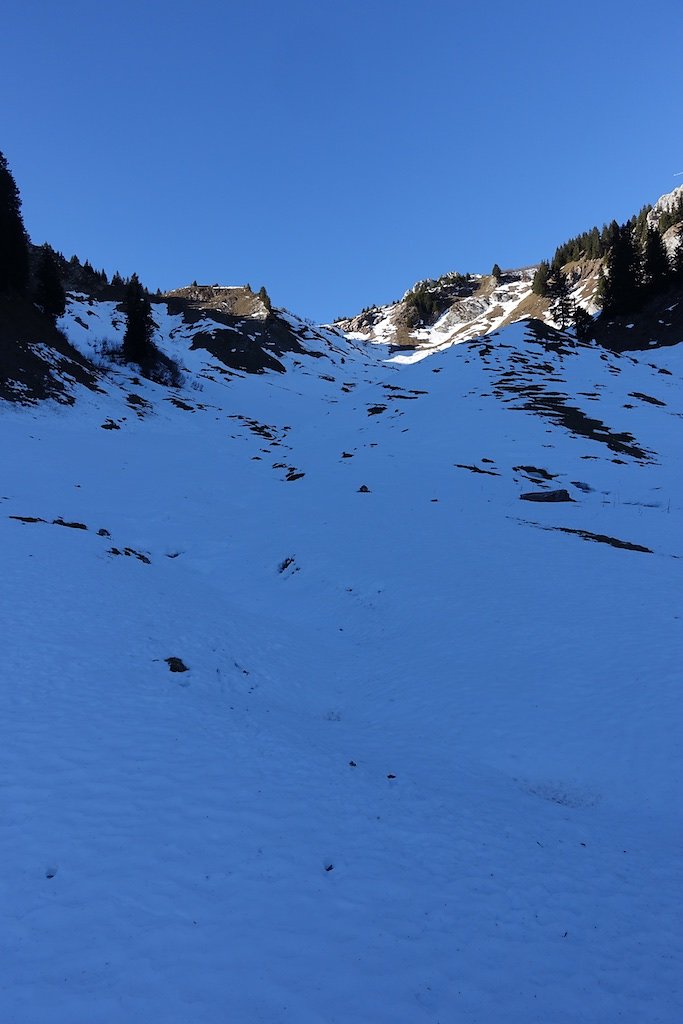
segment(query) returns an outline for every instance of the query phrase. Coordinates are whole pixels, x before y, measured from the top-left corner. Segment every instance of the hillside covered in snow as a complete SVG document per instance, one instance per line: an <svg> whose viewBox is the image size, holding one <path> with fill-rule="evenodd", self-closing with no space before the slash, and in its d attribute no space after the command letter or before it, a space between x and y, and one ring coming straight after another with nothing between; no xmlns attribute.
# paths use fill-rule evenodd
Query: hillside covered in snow
<svg viewBox="0 0 683 1024"><path fill-rule="evenodd" d="M497 328L528 285L524 276L496 286L500 313L481 312L481 337L450 346L458 325L433 329L426 349L397 350L381 329L376 344L266 309L237 288L193 296L190 290L154 302L155 342L182 375L174 386L148 380L109 356L124 328L118 303L73 293L60 324L69 344L35 353L48 369L18 371L0 401L0 534L3 556L3 705L0 723L5 795L2 831L4 942L0 1017L8 1024L96 1024L155 1019L166 1024L414 1022L679 1022L682 1006L681 628L683 351L680 345L617 353L533 319Z"/></svg>

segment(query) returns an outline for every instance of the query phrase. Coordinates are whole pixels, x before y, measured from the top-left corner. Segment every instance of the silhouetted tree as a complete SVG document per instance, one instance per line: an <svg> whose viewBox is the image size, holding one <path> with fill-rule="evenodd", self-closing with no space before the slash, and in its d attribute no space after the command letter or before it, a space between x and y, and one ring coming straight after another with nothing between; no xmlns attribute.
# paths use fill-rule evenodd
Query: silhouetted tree
<svg viewBox="0 0 683 1024"><path fill-rule="evenodd" d="M64 314L66 306L66 295L62 282L56 255L50 246L46 244L41 247L36 267L34 295L35 302L40 306L45 314L55 321Z"/></svg>
<svg viewBox="0 0 683 1024"><path fill-rule="evenodd" d="M138 278L137 274L133 274L127 284L126 293L123 305L127 320L123 343L123 356L126 362L132 362L140 364L148 363L156 354L152 341L154 326L149 299Z"/></svg>
<svg viewBox="0 0 683 1024"><path fill-rule="evenodd" d="M496 281L497 282L501 281L502 273L500 266L496 263L494 263L491 274Z"/></svg>
<svg viewBox="0 0 683 1024"><path fill-rule="evenodd" d="M588 341L592 339L594 335L593 326L593 318L582 306L576 303L573 313L573 325L577 339L581 341Z"/></svg>
<svg viewBox="0 0 683 1024"><path fill-rule="evenodd" d="M4 154L0 152L0 292L12 290L22 294L26 292L29 280L29 244L21 213L21 202L20 195Z"/></svg>
<svg viewBox="0 0 683 1024"><path fill-rule="evenodd" d="M627 223L621 227L616 226L616 231L611 230L613 241L606 260L606 273L603 290L603 311L605 315L620 315L632 312L637 309L640 301L640 252L635 240L631 225Z"/></svg>
<svg viewBox="0 0 683 1024"><path fill-rule="evenodd" d="M648 227L646 231L643 249L642 282L644 297L648 298L664 290L667 286L671 277L671 267L666 249L661 234L656 228Z"/></svg>
<svg viewBox="0 0 683 1024"><path fill-rule="evenodd" d="M574 304L571 299L569 282L567 277L560 268L556 268L550 278L548 286L552 302L551 309L553 316L558 322L563 331L573 319L574 309Z"/></svg>

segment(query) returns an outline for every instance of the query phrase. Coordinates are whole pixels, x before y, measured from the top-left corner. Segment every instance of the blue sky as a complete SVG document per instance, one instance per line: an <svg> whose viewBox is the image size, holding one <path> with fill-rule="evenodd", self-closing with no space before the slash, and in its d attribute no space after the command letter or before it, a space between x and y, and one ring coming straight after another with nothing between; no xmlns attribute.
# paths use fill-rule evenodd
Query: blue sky
<svg viewBox="0 0 683 1024"><path fill-rule="evenodd" d="M622 219L683 181L683 146L680 135L682 6L673 0L554 3L526 0L481 3L298 0L253 2L120 0L115 4L27 2L4 11L0 50L0 142L22 191L25 221L31 237L111 271L137 272L149 287L171 288L191 281L266 284L274 303L321 320L396 298L417 279L453 270L487 272L495 261L505 267L537 262L573 233L613 218Z"/></svg>

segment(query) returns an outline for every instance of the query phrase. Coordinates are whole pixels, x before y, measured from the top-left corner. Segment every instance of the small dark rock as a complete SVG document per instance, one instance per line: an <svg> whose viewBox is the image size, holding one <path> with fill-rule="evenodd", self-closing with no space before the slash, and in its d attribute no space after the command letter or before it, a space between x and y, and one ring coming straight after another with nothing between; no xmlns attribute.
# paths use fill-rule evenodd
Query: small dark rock
<svg viewBox="0 0 683 1024"><path fill-rule="evenodd" d="M523 493L519 496L521 500L540 502L573 502L574 500L569 494L567 490L563 488L554 490L530 492Z"/></svg>
<svg viewBox="0 0 683 1024"><path fill-rule="evenodd" d="M109 531L105 528L101 528L97 531L97 535L101 537L110 537L111 535Z"/></svg>
<svg viewBox="0 0 683 1024"><path fill-rule="evenodd" d="M188 666L178 657L173 656L165 659L165 660L168 665L171 672L179 673L188 671Z"/></svg>
<svg viewBox="0 0 683 1024"><path fill-rule="evenodd" d="M365 485L364 484L359 487L358 492L361 493L371 493L369 488Z"/></svg>

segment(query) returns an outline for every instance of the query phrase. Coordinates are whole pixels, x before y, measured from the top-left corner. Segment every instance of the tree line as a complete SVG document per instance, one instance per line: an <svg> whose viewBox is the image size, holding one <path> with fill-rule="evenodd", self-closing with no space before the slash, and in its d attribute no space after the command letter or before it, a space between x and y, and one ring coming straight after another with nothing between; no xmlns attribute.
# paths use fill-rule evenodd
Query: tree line
<svg viewBox="0 0 683 1024"><path fill-rule="evenodd" d="M149 295L136 274L125 280L117 271L109 282L105 271L96 271L87 260L83 265L75 256L68 262L47 243L36 250L31 246L23 221L20 193L5 156L0 151L0 296L19 298L35 303L53 324L66 312L65 276L110 286L123 293L123 309L127 320L122 349L122 359L147 368L156 363L161 355L153 344L154 325Z"/></svg>
<svg viewBox="0 0 683 1024"><path fill-rule="evenodd" d="M638 216L621 225L613 221L605 231L607 240L602 255L604 265L599 272L598 295L605 316L616 316L638 312L652 299L678 282L683 282L683 236L670 257L659 227L642 221ZM559 247L560 257L552 262L542 260L533 279L532 289L535 294L552 299L557 299L558 288L562 291L561 279L567 276L562 270L563 264L580 257L576 254L566 260L567 249ZM587 256L587 251L582 251L580 255Z"/></svg>

